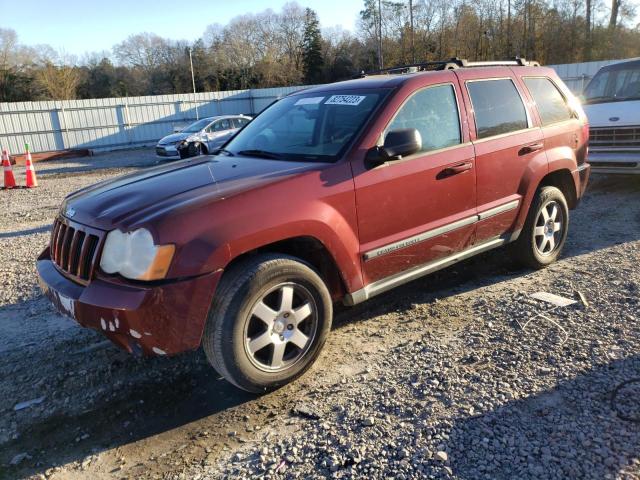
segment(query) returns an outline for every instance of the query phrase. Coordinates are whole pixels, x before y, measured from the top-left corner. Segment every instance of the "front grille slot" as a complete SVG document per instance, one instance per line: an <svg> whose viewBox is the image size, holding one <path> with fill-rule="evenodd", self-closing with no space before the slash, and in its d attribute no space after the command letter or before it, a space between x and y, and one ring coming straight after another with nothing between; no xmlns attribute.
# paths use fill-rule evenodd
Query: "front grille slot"
<svg viewBox="0 0 640 480"><path fill-rule="evenodd" d="M621 149L627 147L635 148L640 147L640 127L623 127L619 128L591 128L589 142L592 147L612 147Z"/></svg>
<svg viewBox="0 0 640 480"><path fill-rule="evenodd" d="M97 252L101 237L94 232L90 231L81 225L73 226L65 220L60 219L56 219L52 231L50 244L51 260L63 271L82 283L88 282L92 277L97 259Z"/></svg>

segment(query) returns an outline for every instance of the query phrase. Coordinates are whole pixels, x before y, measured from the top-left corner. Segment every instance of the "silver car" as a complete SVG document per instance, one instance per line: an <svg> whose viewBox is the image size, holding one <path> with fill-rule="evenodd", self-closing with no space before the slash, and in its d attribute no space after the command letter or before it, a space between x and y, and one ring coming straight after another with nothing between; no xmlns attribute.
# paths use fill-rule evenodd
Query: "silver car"
<svg viewBox="0 0 640 480"><path fill-rule="evenodd" d="M163 137L156 146L156 155L164 157L176 157L185 158L209 153L220 147L241 128L250 121L251 117L243 115L227 115L204 118L199 120L185 128L179 132Z"/></svg>

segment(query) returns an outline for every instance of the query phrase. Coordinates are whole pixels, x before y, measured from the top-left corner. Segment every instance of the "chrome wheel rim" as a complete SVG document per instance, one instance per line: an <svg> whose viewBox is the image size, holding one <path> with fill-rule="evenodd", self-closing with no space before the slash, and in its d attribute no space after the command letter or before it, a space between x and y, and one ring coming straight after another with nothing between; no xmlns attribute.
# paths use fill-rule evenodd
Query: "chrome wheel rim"
<svg viewBox="0 0 640 480"><path fill-rule="evenodd" d="M544 256L548 256L552 254L559 248L564 231L565 220L563 211L560 204L555 201L548 201L540 210L534 228L534 241L535 247L539 255Z"/></svg>
<svg viewBox="0 0 640 480"><path fill-rule="evenodd" d="M306 355L314 341L318 324L318 316L316 303L310 292L304 286L287 281L269 289L254 303L245 322L244 331L244 345L246 355L257 368L269 372L280 372L291 368Z"/></svg>

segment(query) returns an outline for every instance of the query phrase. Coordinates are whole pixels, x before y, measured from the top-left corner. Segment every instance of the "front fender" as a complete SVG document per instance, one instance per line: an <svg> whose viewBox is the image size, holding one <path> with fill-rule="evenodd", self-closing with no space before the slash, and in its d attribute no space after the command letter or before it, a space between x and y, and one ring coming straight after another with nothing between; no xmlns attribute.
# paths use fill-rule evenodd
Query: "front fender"
<svg viewBox="0 0 640 480"><path fill-rule="evenodd" d="M182 234L183 239L177 247L174 261L169 274L174 277L189 276L211 272L226 267L231 261L248 252L285 240L297 237L311 237L322 243L334 260L349 292L363 287L358 254L359 250L353 182L348 164L337 164L320 171L313 171L249 190L231 197L220 199L206 206L182 212L187 218L180 218L179 224L188 226L188 234Z"/></svg>

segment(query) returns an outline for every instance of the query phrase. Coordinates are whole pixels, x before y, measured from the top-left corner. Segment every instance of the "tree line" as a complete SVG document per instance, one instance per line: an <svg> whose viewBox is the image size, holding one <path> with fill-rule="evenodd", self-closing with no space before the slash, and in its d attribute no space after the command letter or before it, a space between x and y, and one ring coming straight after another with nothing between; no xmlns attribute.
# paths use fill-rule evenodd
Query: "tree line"
<svg viewBox="0 0 640 480"><path fill-rule="evenodd" d="M549 64L640 56L640 24L633 24L637 14L630 0L565 0L364 0L354 33L337 27L321 29L316 11L290 2L278 12L271 10L238 16L225 25L211 24L196 42L170 40L153 33L133 34L107 52L87 54L81 59L62 55L47 45L28 46L20 43L14 30L0 28L0 101L51 100L187 93L192 92L191 61L193 65L195 87L198 92L320 83L346 79L360 72L409 63L457 57L473 60L503 59L519 55Z"/></svg>

